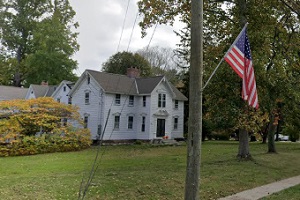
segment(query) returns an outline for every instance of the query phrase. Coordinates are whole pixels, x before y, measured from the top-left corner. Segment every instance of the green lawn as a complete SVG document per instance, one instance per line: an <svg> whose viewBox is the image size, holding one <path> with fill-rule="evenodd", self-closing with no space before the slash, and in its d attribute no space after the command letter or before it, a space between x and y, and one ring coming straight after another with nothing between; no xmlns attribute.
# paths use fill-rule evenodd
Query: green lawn
<svg viewBox="0 0 300 200"><path fill-rule="evenodd" d="M184 189L186 158L186 146L164 146L156 147L144 145L134 145L130 146L105 146L101 148L99 166L87 194L86 199L179 199L183 199ZM201 181L201 199L215 199L258 186L300 174L300 143L275 143L279 154L266 154L267 146L259 143L250 143L250 152L256 161L244 162L238 162L235 157L238 147L238 142L216 142L204 142L202 146ZM0 199L6 199L76 199L82 179L86 180L91 165L96 153L96 147L80 152L58 153L19 157L12 157L0 158Z"/></svg>
<svg viewBox="0 0 300 200"><path fill-rule="evenodd" d="M261 199L264 200L281 200L285 199L292 200L299 200L300 192L300 185L298 185L293 187L292 187L288 189L282 191L271 195L267 197Z"/></svg>

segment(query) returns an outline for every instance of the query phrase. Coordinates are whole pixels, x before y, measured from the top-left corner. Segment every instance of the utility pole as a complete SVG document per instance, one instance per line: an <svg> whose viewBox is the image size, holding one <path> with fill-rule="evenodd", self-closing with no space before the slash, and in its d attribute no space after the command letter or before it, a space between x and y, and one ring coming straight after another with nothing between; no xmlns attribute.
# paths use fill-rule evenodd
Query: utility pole
<svg viewBox="0 0 300 200"><path fill-rule="evenodd" d="M203 0L192 0L191 3L191 64L189 74L190 78L189 87L189 107L188 136L187 159L186 179L185 188L185 200L199 200L200 173L201 149L202 125L202 94L203 64Z"/></svg>

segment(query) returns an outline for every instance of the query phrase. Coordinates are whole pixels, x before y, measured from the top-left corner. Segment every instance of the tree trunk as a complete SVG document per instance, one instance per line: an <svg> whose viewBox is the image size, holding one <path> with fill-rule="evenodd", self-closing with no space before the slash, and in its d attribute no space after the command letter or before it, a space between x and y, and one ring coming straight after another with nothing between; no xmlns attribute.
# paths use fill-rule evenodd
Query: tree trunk
<svg viewBox="0 0 300 200"><path fill-rule="evenodd" d="M277 125L276 124L274 119L275 119L274 115L272 114L270 118L269 128L268 135L268 153L276 153L275 143L274 134L276 130Z"/></svg>
<svg viewBox="0 0 300 200"><path fill-rule="evenodd" d="M249 139L247 130L243 129L240 129L239 132L239 148L237 158L240 160L251 160L252 158L250 154L249 147Z"/></svg>

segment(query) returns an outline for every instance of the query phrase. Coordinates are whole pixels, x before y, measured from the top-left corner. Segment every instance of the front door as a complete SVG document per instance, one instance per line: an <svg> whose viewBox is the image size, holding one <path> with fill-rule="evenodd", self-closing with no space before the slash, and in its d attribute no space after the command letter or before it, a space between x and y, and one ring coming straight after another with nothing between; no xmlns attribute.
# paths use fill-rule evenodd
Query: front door
<svg viewBox="0 0 300 200"><path fill-rule="evenodd" d="M157 119L157 126L156 137L161 137L165 136L165 119Z"/></svg>

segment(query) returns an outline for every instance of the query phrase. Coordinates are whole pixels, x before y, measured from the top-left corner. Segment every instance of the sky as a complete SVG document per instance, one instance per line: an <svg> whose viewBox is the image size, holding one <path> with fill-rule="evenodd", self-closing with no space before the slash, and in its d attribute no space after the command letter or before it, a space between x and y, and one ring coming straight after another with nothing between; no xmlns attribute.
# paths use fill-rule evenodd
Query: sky
<svg viewBox="0 0 300 200"><path fill-rule="evenodd" d="M78 69L75 74L79 75L87 69L101 70L102 64L107 61L109 57L120 51L127 51L134 52L149 45L154 46L169 47L174 49L179 42L179 39L172 30L178 30L182 27L182 23L176 22L172 27L164 25L158 25L154 32L154 27L147 30L147 36L141 39L141 30L137 23L143 19L139 16L135 25L134 22L138 11L137 0L73 0L69 0L71 5L76 13L75 19L79 24L79 28L75 30L79 35L77 40L80 46L80 50L74 55L73 59L78 61ZM129 3L126 19L125 17L128 1ZM124 26L122 37L121 36L123 24ZM121 42L118 49L119 40ZM151 39L153 32L154 34L152 40Z"/></svg>

